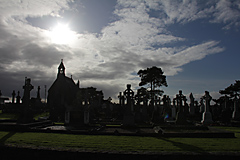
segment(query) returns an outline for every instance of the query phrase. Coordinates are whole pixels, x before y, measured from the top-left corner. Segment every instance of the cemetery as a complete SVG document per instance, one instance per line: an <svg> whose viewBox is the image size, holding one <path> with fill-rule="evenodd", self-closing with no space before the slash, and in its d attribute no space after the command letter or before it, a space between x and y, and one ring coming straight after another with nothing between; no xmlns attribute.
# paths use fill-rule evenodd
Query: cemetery
<svg viewBox="0 0 240 160"><path fill-rule="evenodd" d="M12 103L4 103L9 99L0 94L1 106L2 113L0 113L0 131L5 132L21 132L41 134L54 134L63 133L70 136L74 135L103 136L119 136L163 138L211 138L232 139L239 138L239 132L224 129L220 127L240 127L239 99L240 81L236 81L236 83L219 92L224 95L218 99L213 99L207 90L198 103L191 92L189 96L190 102L187 102L187 97L181 89L172 100L168 95L163 95L163 91L159 89L162 85L167 86L166 78L160 68L154 67L139 71L138 74L141 78L140 87L136 92L131 88L131 84L126 84L126 90L120 91L118 97L119 103L112 103L110 97L105 100L102 92L93 87L83 88L80 87L80 82L75 83L73 79L65 76L65 67L62 60L58 68L57 78L48 91L47 103L42 102L40 96L40 87L38 87L38 93L36 98L31 98L31 91L34 87L31 83L31 79L26 77L23 89L23 98L20 97L20 92L12 91ZM34 119L34 116L42 113L49 113L48 117L39 117ZM18 116L12 118L3 118L8 114L14 114ZM149 83L150 88L143 88ZM213 106L211 102L215 103Z"/></svg>

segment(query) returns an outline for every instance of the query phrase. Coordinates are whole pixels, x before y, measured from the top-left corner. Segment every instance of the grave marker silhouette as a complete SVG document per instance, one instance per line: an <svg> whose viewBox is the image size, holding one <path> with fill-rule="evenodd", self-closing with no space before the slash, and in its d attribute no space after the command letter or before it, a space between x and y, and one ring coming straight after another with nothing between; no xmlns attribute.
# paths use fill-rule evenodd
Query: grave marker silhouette
<svg viewBox="0 0 240 160"><path fill-rule="evenodd" d="M183 95L181 90L179 90L179 94L176 95L177 104L179 108L179 109L177 113L176 120L176 124L181 125L183 125L187 123L186 118L185 112L184 111L184 107L186 107L182 105L182 101L186 101L186 97Z"/></svg>
<svg viewBox="0 0 240 160"><path fill-rule="evenodd" d="M123 121L123 126L133 126L135 125L134 116L132 112L133 103L133 99L134 93L132 89L131 90L131 85L129 84L127 84L127 88L124 92L124 96L126 96L127 101L127 105L126 103L124 112Z"/></svg>
<svg viewBox="0 0 240 160"><path fill-rule="evenodd" d="M209 106L210 108L210 102L212 99L212 97L210 96L208 91L205 91L205 96L204 94L203 98L205 101L205 109L202 116L202 121L200 121L204 124L209 124L213 122L212 118L212 114L211 114L210 110Z"/></svg>

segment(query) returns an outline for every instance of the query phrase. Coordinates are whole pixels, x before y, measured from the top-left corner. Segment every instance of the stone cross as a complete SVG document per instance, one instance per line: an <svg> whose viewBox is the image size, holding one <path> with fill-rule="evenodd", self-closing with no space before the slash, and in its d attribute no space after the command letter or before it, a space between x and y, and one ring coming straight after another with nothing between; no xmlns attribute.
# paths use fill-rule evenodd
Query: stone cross
<svg viewBox="0 0 240 160"><path fill-rule="evenodd" d="M119 104L120 106L124 105L124 95L123 97L122 92L119 92L119 97L118 95L119 100Z"/></svg>
<svg viewBox="0 0 240 160"><path fill-rule="evenodd" d="M194 115L195 113L194 100L194 98L192 92L189 96L190 100L190 104L189 111L190 115Z"/></svg>
<svg viewBox="0 0 240 160"><path fill-rule="evenodd" d="M132 107L133 101L132 103L133 99L134 93L131 88L131 85L129 84L127 84L127 88L124 92L124 96L126 96L127 100L127 106L125 106L125 109L122 124L123 122L123 126L134 126L135 123L134 116L132 113L133 107L132 109L133 105Z"/></svg>
<svg viewBox="0 0 240 160"><path fill-rule="evenodd" d="M183 111L184 107L182 106L182 102L183 100L186 104L186 97L183 95L181 90L179 90L179 94L177 94L175 99L177 100L177 104L179 108L178 112L177 113L176 120L176 124L183 125L187 123L185 112Z"/></svg>
<svg viewBox="0 0 240 160"><path fill-rule="evenodd" d="M182 90L179 90L179 94L176 95L177 104L180 108L179 107L180 112L183 111L182 102L183 100L186 104L186 95L185 97L182 93Z"/></svg>
<svg viewBox="0 0 240 160"><path fill-rule="evenodd" d="M131 105L132 103L133 98L134 94L134 93L131 88L131 85L129 84L127 84L127 88L124 92L125 97L126 95L127 101L127 105Z"/></svg>
<svg viewBox="0 0 240 160"><path fill-rule="evenodd" d="M205 91L205 96L203 97L205 101L205 112L209 112L210 102L212 99L212 97L210 96L208 91Z"/></svg>
<svg viewBox="0 0 240 160"><path fill-rule="evenodd" d="M205 91L205 96L204 94L203 98L205 101L205 110L202 116L202 121L200 121L204 124L209 124L213 122L212 120L212 116L209 107L210 109L210 102L212 99L212 97L210 96L208 91Z"/></svg>
<svg viewBox="0 0 240 160"><path fill-rule="evenodd" d="M28 105L30 100L30 91L34 88L31 84L31 79L26 77L25 78L25 85L23 86L24 92L23 99L22 100L23 104L24 104Z"/></svg>

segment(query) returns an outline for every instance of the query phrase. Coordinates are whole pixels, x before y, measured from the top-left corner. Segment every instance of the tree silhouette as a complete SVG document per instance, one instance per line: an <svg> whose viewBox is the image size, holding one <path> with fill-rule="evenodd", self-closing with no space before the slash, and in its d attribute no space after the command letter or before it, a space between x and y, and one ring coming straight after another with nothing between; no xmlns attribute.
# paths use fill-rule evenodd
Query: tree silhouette
<svg viewBox="0 0 240 160"><path fill-rule="evenodd" d="M149 93L148 93L146 88L142 87L141 88L137 90L137 94L135 95L135 99L136 99L138 104L142 103L140 102L145 102L146 103L149 98Z"/></svg>
<svg viewBox="0 0 240 160"><path fill-rule="evenodd" d="M150 85L148 86L150 89L150 95L152 100L154 100L154 97L158 95L162 95L163 91L159 89L162 85L166 86L167 88L168 84L167 86L166 76L162 74L164 73L161 68L159 68L155 66L153 66L153 67L142 70L139 70L137 74L141 77L141 83L140 81L139 86L141 86Z"/></svg>
<svg viewBox="0 0 240 160"><path fill-rule="evenodd" d="M220 90L219 93L222 94L229 95L231 97L239 97L240 93L240 81L238 80L236 80L234 84L232 84L223 90Z"/></svg>

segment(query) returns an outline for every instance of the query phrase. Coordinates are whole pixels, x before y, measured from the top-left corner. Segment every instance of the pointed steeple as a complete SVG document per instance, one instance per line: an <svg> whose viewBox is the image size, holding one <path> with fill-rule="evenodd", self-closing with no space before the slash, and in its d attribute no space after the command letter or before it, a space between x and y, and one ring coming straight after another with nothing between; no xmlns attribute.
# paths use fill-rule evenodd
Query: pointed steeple
<svg viewBox="0 0 240 160"><path fill-rule="evenodd" d="M58 76L61 75L65 76L65 67L63 63L63 59L61 59L61 62L58 68Z"/></svg>

